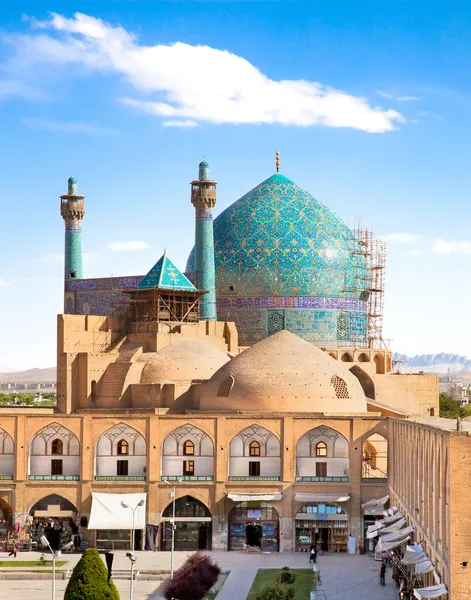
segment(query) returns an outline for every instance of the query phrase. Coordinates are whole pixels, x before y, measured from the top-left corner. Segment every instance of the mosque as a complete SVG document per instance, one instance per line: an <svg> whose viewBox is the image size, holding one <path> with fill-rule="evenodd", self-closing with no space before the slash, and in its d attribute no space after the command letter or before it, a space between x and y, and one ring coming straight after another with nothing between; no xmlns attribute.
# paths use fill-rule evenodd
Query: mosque
<svg viewBox="0 0 471 600"><path fill-rule="evenodd" d="M200 162L198 178L191 182L190 197L195 216L195 244L183 273L165 252L146 275L88 279L83 277L81 230L86 205L73 176L68 181L68 192L60 197L60 211L65 223L64 313L57 319L57 408L1 409L0 419L0 502L5 524L15 524L26 544L36 544L38 533L48 524L63 532L69 525L80 547L121 550L130 549L130 511L120 505L144 501L136 513L135 549L152 546L169 551L174 532L176 550L306 551L313 542L325 551L363 552L380 516L410 526L394 548L404 548L414 538L434 566L424 574L420 587L461 585L467 593L452 598L469 598L465 567L459 566L458 553L466 553L451 508L450 485L455 485L454 498L466 498L466 474L457 458L469 436L457 438L438 418L438 379L430 375L393 373L391 352L382 345L372 328L370 261L362 243L334 213L279 172L278 154L275 173L213 219L217 184L210 178L207 161Z"/></svg>

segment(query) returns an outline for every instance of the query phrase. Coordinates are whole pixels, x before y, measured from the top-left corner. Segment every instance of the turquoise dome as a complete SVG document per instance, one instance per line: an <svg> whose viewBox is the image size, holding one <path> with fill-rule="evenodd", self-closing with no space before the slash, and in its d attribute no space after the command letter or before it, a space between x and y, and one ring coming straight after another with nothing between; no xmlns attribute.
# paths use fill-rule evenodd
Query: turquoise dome
<svg viewBox="0 0 471 600"><path fill-rule="evenodd" d="M359 269L364 268L364 258L352 252L353 234L347 226L330 210L317 201L314 197L282 174L275 174L249 192L222 212L214 221L216 284L217 297L238 296L312 296L329 297L360 296L351 292L355 288L354 281ZM194 249L188 260L186 271L194 272Z"/></svg>

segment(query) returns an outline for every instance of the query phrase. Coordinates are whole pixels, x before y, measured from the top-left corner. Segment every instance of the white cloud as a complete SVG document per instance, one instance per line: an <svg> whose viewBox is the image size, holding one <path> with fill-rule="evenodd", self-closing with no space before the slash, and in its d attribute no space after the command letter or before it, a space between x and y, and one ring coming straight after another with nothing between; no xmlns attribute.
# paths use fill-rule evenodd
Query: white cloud
<svg viewBox="0 0 471 600"><path fill-rule="evenodd" d="M165 127L191 128L198 127L198 123L196 121L190 120L176 120L174 121L165 121L161 124Z"/></svg>
<svg viewBox="0 0 471 600"><path fill-rule="evenodd" d="M398 96L394 95L391 93L379 90L375 91L381 97L394 100L398 102L407 102L422 101L423 99L422 97L414 96Z"/></svg>
<svg viewBox="0 0 471 600"><path fill-rule="evenodd" d="M149 244L143 241L128 241L124 242L114 242L107 244L107 248L115 252L123 252L136 251L150 248Z"/></svg>
<svg viewBox="0 0 471 600"><path fill-rule="evenodd" d="M0 80L0 100L6 99L12 97L23 97L28 99L32 99L42 97L42 93L36 89L20 81L16 80Z"/></svg>
<svg viewBox="0 0 471 600"><path fill-rule="evenodd" d="M397 232L389 234L380 236L381 239L390 242L402 244L412 244L420 239L420 235L412 233L400 232Z"/></svg>
<svg viewBox="0 0 471 600"><path fill-rule="evenodd" d="M471 242L467 241L447 241L440 238L434 238L432 244L432 251L438 254L443 255L450 255L454 254L465 255L471 255Z"/></svg>
<svg viewBox="0 0 471 600"><path fill-rule="evenodd" d="M14 46L19 64L33 66L41 64L67 67L67 75L72 74L74 65L85 71L115 73L121 76L143 97L123 100L128 104L165 119L168 127L169 120L241 124L277 124L306 127L317 125L332 127L347 127L369 132L383 133L392 130L406 121L398 111L372 106L366 98L354 96L317 82L302 80L274 80L269 78L247 60L228 51L178 42L168 45L159 44L151 46L139 44L137 38L121 27L115 27L100 19L77 13L71 20L54 13L48 21L31 23L41 32L15 37Z"/></svg>
<svg viewBox="0 0 471 600"><path fill-rule="evenodd" d="M97 125L80 122L59 122L38 118L28 118L21 121L26 126L37 130L58 132L71 133L82 133L90 135L119 135L119 131L111 128L104 127Z"/></svg>
<svg viewBox="0 0 471 600"><path fill-rule="evenodd" d="M64 259L64 255L61 253L48 253L34 259L34 262L46 264L60 264L62 263Z"/></svg>
<svg viewBox="0 0 471 600"><path fill-rule="evenodd" d="M12 284L6 280L4 278L0 277L0 288L4 288L11 287Z"/></svg>
<svg viewBox="0 0 471 600"><path fill-rule="evenodd" d="M410 256L416 257L423 256L424 252L422 251L414 250L410 252L409 251L409 256Z"/></svg>

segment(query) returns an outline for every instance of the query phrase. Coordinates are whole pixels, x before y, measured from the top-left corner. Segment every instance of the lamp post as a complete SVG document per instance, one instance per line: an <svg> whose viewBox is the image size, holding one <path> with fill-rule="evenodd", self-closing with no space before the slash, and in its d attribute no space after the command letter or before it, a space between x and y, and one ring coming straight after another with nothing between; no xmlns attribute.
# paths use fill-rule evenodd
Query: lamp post
<svg viewBox="0 0 471 600"><path fill-rule="evenodd" d="M122 500L121 505L124 508L128 508L132 510L132 521L131 544L131 552L125 554L130 559L131 566L131 570L130 593L130 600L133 600L134 576L134 564L138 558L134 554L135 532L135 516L136 510L140 507L144 505L144 501L142 498L134 508L128 505Z"/></svg>
<svg viewBox="0 0 471 600"><path fill-rule="evenodd" d="M56 589L55 585L56 575L56 560L58 553L52 549L49 542L47 538L43 535L40 539L42 545L48 548L52 554L53 567L52 586L52 600L55 600L56 596ZM61 550L71 547L74 543L70 542L62 546Z"/></svg>
<svg viewBox="0 0 471 600"><path fill-rule="evenodd" d="M175 530L176 526L175 521L175 510L176 490L176 486L174 483L173 487L166 479L162 480L173 490L169 493L169 497L173 499L172 508L172 519L171 523L172 529L171 555L171 571L170 578L173 579L174 571L174 558L175 536ZM181 483L182 479L178 479L179 483Z"/></svg>

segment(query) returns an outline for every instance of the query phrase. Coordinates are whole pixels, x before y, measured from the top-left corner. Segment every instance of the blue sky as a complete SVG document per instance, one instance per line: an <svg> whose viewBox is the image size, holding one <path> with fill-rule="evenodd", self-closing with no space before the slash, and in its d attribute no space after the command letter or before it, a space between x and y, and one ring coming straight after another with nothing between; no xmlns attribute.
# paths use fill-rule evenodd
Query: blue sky
<svg viewBox="0 0 471 600"><path fill-rule="evenodd" d="M274 150L281 151L281 171L353 225L355 215L389 241L385 328L393 349L408 353L454 352L469 355L470 322L467 317L471 247L470 222L471 59L471 3L447 2L350 2L41 2L3 3L0 12L0 166L3 251L0 256L0 309L3 319L0 340L0 371L55 365L55 319L62 306L63 223L59 213L59 198L72 171L79 180L79 191L86 195L86 215L83 225L86 276L146 273L165 248L175 263L182 268L193 243L193 212L189 199L189 182L196 176L198 163L204 155L219 186L216 214L274 172Z"/></svg>

